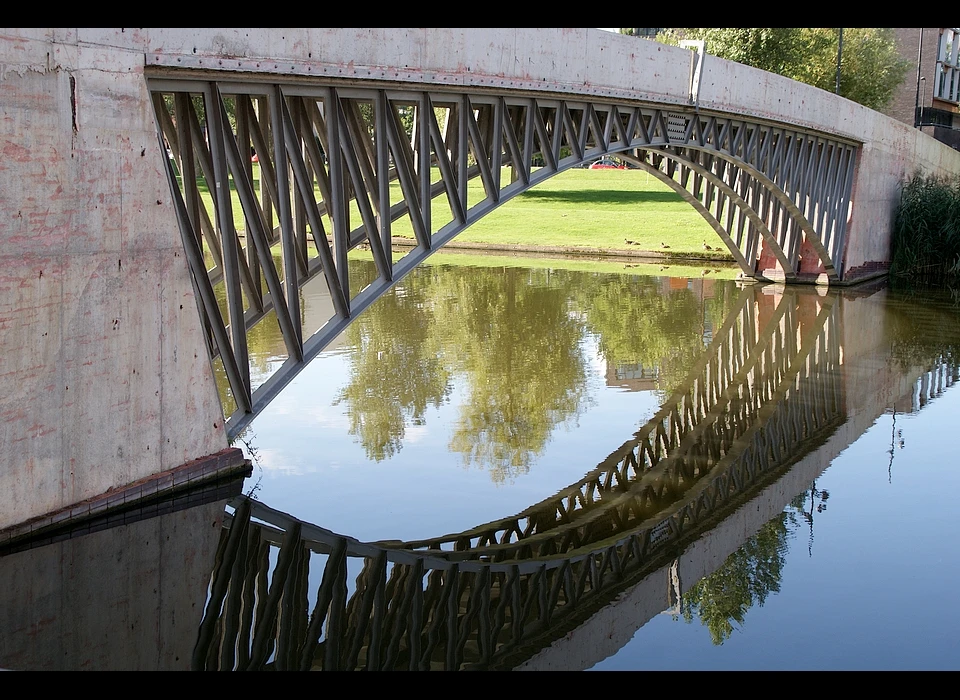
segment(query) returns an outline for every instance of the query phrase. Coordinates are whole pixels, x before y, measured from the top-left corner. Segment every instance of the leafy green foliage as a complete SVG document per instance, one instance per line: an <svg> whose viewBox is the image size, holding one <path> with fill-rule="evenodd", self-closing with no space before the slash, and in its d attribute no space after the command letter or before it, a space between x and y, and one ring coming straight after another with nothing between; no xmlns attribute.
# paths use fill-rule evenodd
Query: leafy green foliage
<svg viewBox="0 0 960 700"><path fill-rule="evenodd" d="M706 41L706 51L712 55L790 77L792 71L800 56L804 53L803 30L795 28L680 28L663 30L658 36L656 40L676 46L681 39L699 39Z"/></svg>
<svg viewBox="0 0 960 700"><path fill-rule="evenodd" d="M891 274L895 276L909 276L915 280L923 280L936 282L960 275L960 175L948 180L918 173L904 184L895 218L892 240L892 251Z"/></svg>
<svg viewBox="0 0 960 700"><path fill-rule="evenodd" d="M772 72L833 92L836 86L836 66L840 32L833 28L681 28L663 30L656 39L676 46L680 39L703 39L710 54ZM901 58L896 48L893 30L886 28L844 28L840 86L840 95L874 109L880 109L888 104L907 73L910 63Z"/></svg>
<svg viewBox="0 0 960 700"><path fill-rule="evenodd" d="M201 128L206 127L206 111L203 94L191 94L190 99L199 124ZM236 100L232 97L228 97L224 99L224 104L231 130L236 130ZM165 93L161 96L168 111L171 115L175 115L174 102L174 98L173 94Z"/></svg>
<svg viewBox="0 0 960 700"><path fill-rule="evenodd" d="M904 80L910 65L909 61L902 59L896 49L893 30L888 28L844 28L840 83L840 95L878 111L890 103L896 90ZM805 29L811 49L810 59L797 66L793 78L830 91L835 90L837 41L831 29Z"/></svg>

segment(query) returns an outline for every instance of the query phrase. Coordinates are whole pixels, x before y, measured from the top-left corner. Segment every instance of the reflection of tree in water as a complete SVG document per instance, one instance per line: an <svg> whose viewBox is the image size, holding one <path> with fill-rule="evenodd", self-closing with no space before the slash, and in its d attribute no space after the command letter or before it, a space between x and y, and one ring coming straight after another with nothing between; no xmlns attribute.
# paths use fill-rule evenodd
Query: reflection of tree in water
<svg viewBox="0 0 960 700"><path fill-rule="evenodd" d="M380 461L391 457L400 450L407 423L422 424L427 406L437 407L447 400L451 389L449 372L437 342L433 314L429 307L432 296L432 276L428 274L410 274L393 293L385 295L356 319L346 332L346 342L355 349L349 354L351 369L349 382L337 397L335 404L344 404L350 424L349 433L359 438L369 459ZM373 262L352 261L350 267L350 289L361 289L377 277Z"/></svg>
<svg viewBox="0 0 960 700"><path fill-rule="evenodd" d="M406 421L422 422L426 406L438 406L449 398L452 373L462 373L470 389L449 447L463 455L464 463L486 466L498 482L527 471L534 457L542 451L554 426L577 416L585 392L586 374L580 344L581 328L568 311L565 290L547 286L548 271L509 268L466 268L427 265L412 272L399 286L358 317L346 334L352 347L350 380L336 401L345 405L351 424L350 433L357 436L372 460L388 459L401 448ZM371 264L355 266L354 288L360 288L376 274Z"/></svg>
<svg viewBox="0 0 960 700"><path fill-rule="evenodd" d="M808 491L793 499L787 509L764 525L735 552L731 554L719 569L701 580L682 596L681 606L684 620L689 623L696 614L703 625L709 629L713 643L719 645L729 638L735 628L743 625L746 613L755 604L762 606L770 593L778 593L788 546L788 541L804 520L804 504Z"/></svg>
<svg viewBox="0 0 960 700"><path fill-rule="evenodd" d="M661 368L661 389L671 391L703 350L706 325L721 326L730 298L726 285L716 284L713 299L704 299L701 292L685 288L663 293L661 280L633 275L610 275L511 267L464 267L440 265L420 267L358 317L346 333L352 347L350 380L338 397L350 420L350 433L358 438L370 459L385 460L401 449L406 424L423 422L426 408L448 401L454 372L462 375L469 390L449 447L462 455L465 464L486 467L498 483L526 472L548 442L554 427L578 417L586 398L586 369L581 340L586 329L596 334L603 353L611 363L640 363ZM360 289L376 276L372 262L351 261L351 289Z"/></svg>
<svg viewBox="0 0 960 700"><path fill-rule="evenodd" d="M580 345L582 327L568 310L566 290L549 281L550 271L513 268L473 268L461 273L450 268L438 281L437 326L444 329L444 341L457 370L463 372L470 389L469 399L461 406L460 418L450 442L450 449L461 454L466 465L474 464L486 466L498 483L527 472L533 459L543 450L555 426L578 417L586 389L585 361Z"/></svg>
<svg viewBox="0 0 960 700"><path fill-rule="evenodd" d="M583 283L576 284L573 292L578 306L584 314L588 328L598 336L601 351L610 366L633 364L659 368L659 389L669 394L686 379L690 368L705 349L704 339L708 322L714 331L722 325L732 298L727 292L733 285L717 284L713 287L713 298L704 298L702 282L695 290L687 287L664 291L663 279L633 275L581 275Z"/></svg>
<svg viewBox="0 0 960 700"><path fill-rule="evenodd" d="M898 278L891 278L886 331L891 344L893 358L903 367L914 365L926 366L939 359L956 359L960 354L960 290L954 289L915 285Z"/></svg>

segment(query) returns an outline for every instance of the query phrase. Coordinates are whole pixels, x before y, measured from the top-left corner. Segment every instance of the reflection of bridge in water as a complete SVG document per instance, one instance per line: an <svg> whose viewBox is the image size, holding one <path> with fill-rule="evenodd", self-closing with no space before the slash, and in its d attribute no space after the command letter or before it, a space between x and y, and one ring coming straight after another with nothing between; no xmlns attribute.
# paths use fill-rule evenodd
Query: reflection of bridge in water
<svg viewBox="0 0 960 700"><path fill-rule="evenodd" d="M776 297L747 288L686 381L647 424L576 484L516 515L457 534L418 541L363 543L325 530L249 500L237 500L229 529L223 533L208 606L193 659L195 668L385 668L511 668L574 628L626 589L677 557L678 553L788 471L800 459L823 444L848 419L841 376L836 297L792 292ZM312 611L307 607L311 571L321 578ZM348 596L350 579L357 582Z"/></svg>
<svg viewBox="0 0 960 700"><path fill-rule="evenodd" d="M923 337L944 319L924 318L926 307L900 306L901 328L886 311L899 305L882 294L858 298L765 290L746 290L690 375L652 420L579 482L519 514L454 535L411 542L362 543L298 520L255 501L234 501L227 517L230 529L219 531L224 501L144 520L139 504L86 525L83 531L51 531L0 546L0 668L185 668L193 648L195 668L587 668L618 650L647 622L724 564L724 560L808 486L891 405L900 413L919 410L960 378L960 371L945 339L918 345L908 366L891 357L887 339L875 347L859 327L883 317L907 338Z"/></svg>

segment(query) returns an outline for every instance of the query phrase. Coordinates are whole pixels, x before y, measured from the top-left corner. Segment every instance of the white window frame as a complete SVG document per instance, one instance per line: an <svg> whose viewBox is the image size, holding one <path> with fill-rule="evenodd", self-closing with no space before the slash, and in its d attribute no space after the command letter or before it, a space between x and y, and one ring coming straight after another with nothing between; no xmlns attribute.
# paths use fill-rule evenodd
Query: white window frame
<svg viewBox="0 0 960 700"><path fill-rule="evenodd" d="M941 100L954 103L960 103L960 28L941 28L937 57L934 97Z"/></svg>

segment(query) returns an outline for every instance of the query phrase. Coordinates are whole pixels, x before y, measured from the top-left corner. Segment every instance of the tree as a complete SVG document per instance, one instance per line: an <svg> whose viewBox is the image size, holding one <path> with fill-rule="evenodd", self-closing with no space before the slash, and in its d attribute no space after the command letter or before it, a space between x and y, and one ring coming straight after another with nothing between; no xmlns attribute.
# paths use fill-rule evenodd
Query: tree
<svg viewBox="0 0 960 700"><path fill-rule="evenodd" d="M881 109L890 103L896 90L903 81L910 66L909 61L901 58L896 48L893 30L888 28L844 28L840 84L840 95L874 109ZM804 29L811 59L801 62L790 77L830 91L834 91L836 79L837 29Z"/></svg>
<svg viewBox="0 0 960 700"><path fill-rule="evenodd" d="M839 30L832 28L681 28L663 30L656 40L676 46L681 39L703 39L710 54L772 72L833 92L835 88ZM895 90L902 82L909 68L909 61L901 58L897 50L892 29L876 28L844 28L840 95L874 109L881 109L889 103Z"/></svg>

